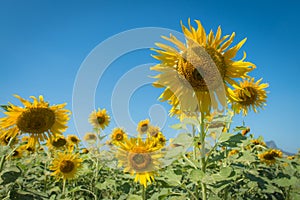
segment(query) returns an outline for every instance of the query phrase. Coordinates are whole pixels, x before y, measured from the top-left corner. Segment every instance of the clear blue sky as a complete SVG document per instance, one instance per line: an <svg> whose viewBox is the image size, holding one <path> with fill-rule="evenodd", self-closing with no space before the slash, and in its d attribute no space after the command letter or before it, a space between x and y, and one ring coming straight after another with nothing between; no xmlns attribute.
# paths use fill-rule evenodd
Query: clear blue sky
<svg viewBox="0 0 300 200"><path fill-rule="evenodd" d="M288 151L296 152L300 145L300 135L298 130L299 98L300 91L299 86L300 63L299 54L299 35L300 4L295 1L195 1L125 1L60 1L56 0L52 1L29 0L25 1L0 0L0 50L1 84L0 105L9 102L18 103L11 95L17 94L27 98L32 95L43 95L52 103L68 102L68 108L72 110L72 95L75 78L81 64L87 56L99 43L116 34L130 29L142 27L161 27L181 31L180 19L186 24L188 18L200 20L207 30L211 29L216 30L218 24L222 26L223 33L227 34L236 31L236 42L247 36L248 39L242 50L247 52L248 60L256 64L257 68L251 75L258 78L263 77L265 82L270 83L267 108L259 114L251 114L244 119L256 136L262 135L267 140L275 140L278 146ZM132 52L122 56L112 64L105 72L99 83L95 97L96 107L105 107L111 113L111 92L122 75L134 67L147 63L156 62L150 55L151 51L147 49ZM135 91L130 100L129 109L135 122L148 117L148 111L151 106L156 103L156 99L161 91L147 85ZM73 117L69 124L68 133L75 133ZM170 129L166 125L165 130L171 137ZM241 122L241 117L237 117L235 123ZM113 128L113 124L107 129L107 133ZM166 123L171 123L176 121L168 119Z"/></svg>

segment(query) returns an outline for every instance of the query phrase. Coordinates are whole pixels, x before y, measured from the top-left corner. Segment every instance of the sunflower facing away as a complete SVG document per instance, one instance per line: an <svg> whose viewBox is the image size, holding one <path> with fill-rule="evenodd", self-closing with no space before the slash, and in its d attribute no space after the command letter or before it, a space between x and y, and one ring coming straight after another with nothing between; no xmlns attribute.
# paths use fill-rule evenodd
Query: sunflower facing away
<svg viewBox="0 0 300 200"><path fill-rule="evenodd" d="M55 171L51 174L54 176L56 176L57 179L63 178L62 179L66 180L67 179L71 179L75 178L78 172L78 169L81 167L82 159L79 158L79 154L65 153L67 152L61 153L63 152L58 152L56 157L52 162L52 164L49 169Z"/></svg>
<svg viewBox="0 0 300 200"><path fill-rule="evenodd" d="M116 158L118 159L118 167L124 166L124 172L128 172L132 175L136 174L135 175L135 182L138 182L145 187L147 186L147 182L151 183L154 179L155 171L159 169L160 164L159 159L163 156L156 148L152 148L150 143L145 142L140 138L131 138L127 140L126 139L125 143L120 144L120 148L118 150L116 154Z"/></svg>
<svg viewBox="0 0 300 200"><path fill-rule="evenodd" d="M84 137L84 140L88 142L89 143L95 143L97 140L97 135L96 134L91 132L87 132Z"/></svg>
<svg viewBox="0 0 300 200"><path fill-rule="evenodd" d="M235 85L234 86L234 90L229 89L229 93L231 94L229 99L232 105L232 108L235 113L240 113L242 110L243 114L243 115L247 115L248 111L252 109L255 112L257 112L257 108L262 108L267 104L265 104L267 96L267 92L265 90L268 86L269 85L265 83L259 84L263 80L261 79L256 82L255 83L254 78L250 78L252 79L243 80L243 82L240 82L239 86Z"/></svg>
<svg viewBox="0 0 300 200"><path fill-rule="evenodd" d="M276 157L281 158L282 156L282 152L279 150L272 149L270 150L269 150L263 153L259 154L258 155L258 156L262 163L263 162L267 164L267 165L271 165L276 163Z"/></svg>
<svg viewBox="0 0 300 200"><path fill-rule="evenodd" d="M6 138L11 137L15 137L20 134L28 133L30 137L27 145L34 146L38 142L43 141L56 136L56 135L60 135L67 129L66 123L68 122L69 118L70 111L64 108L66 104L62 104L54 105L50 106L48 102L45 102L43 96L39 96L39 100L35 97L31 96L33 102L24 99L17 95L14 96L17 98L23 103L24 107L16 106L9 103L8 111L4 112L7 116L0 119L0 126L3 130L3 133L0 137L4 137Z"/></svg>
<svg viewBox="0 0 300 200"><path fill-rule="evenodd" d="M147 132L150 125L150 123L149 119L144 119L146 120L141 120L138 124L137 128L137 132L140 134L143 134Z"/></svg>
<svg viewBox="0 0 300 200"><path fill-rule="evenodd" d="M110 121L110 116L108 115L106 110L104 109L101 110L99 107L97 112L96 110L91 113L89 117L89 121L94 127L95 128L99 129L101 128L102 130L106 128L109 125Z"/></svg>
<svg viewBox="0 0 300 200"><path fill-rule="evenodd" d="M246 38L233 47L229 48L235 37L235 33L221 37L221 29L219 26L215 35L212 30L208 35L199 21L195 20L198 26L196 30L188 21L189 28L182 25L182 30L186 39L185 45L171 34L169 38L162 37L177 46L177 49L160 43L156 44L160 49L153 49L159 54L152 56L161 62L150 69L160 72L155 78L158 79L152 84L156 87L164 87L165 89L159 98L163 101L168 101L173 107L172 111L179 109L184 112L192 112L199 111L205 114L209 114L212 106L215 110L218 106L218 102L225 107L226 101L226 96L229 85L237 84L234 78L246 78L248 73L256 67L252 62L245 62L246 52L241 60L234 61L233 59L246 40Z"/></svg>

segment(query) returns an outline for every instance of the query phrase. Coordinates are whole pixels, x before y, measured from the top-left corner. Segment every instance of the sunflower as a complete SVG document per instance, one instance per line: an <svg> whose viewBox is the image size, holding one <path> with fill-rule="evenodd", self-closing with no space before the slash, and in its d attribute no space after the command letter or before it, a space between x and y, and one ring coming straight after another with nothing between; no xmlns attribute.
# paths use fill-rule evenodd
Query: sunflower
<svg viewBox="0 0 300 200"><path fill-rule="evenodd" d="M247 115L249 110L253 109L252 110L256 113L258 108L262 108L267 104L265 104L267 96L267 92L265 90L268 86L269 85L265 83L259 84L263 80L261 79L256 82L255 83L254 78L250 78L252 79L247 79L242 82L240 82L238 86L236 85L232 86L236 89L233 90L229 89L229 93L231 94L229 100L231 102L233 111L238 114L242 111L243 115Z"/></svg>
<svg viewBox="0 0 300 200"><path fill-rule="evenodd" d="M110 116L108 115L106 110L104 109L101 110L99 107L97 112L96 110L91 113L89 117L89 121L94 127L95 128L99 129L101 128L102 130L106 128L109 125L110 121Z"/></svg>
<svg viewBox="0 0 300 200"><path fill-rule="evenodd" d="M128 172L132 175L136 174L135 175L135 182L138 182L145 187L147 186L147 182L151 183L154 179L155 171L159 169L160 164L159 159L163 156L157 149L152 147L151 143L145 142L140 138L131 138L125 141L125 143L121 143L119 148L116 154L116 158L118 159L118 167L124 166L124 172Z"/></svg>
<svg viewBox="0 0 300 200"><path fill-rule="evenodd" d="M165 87L164 91L159 98L163 101L168 101L173 107L170 114L178 109L184 112L192 112L199 111L205 114L209 114L212 106L215 110L218 106L218 100L224 107L226 103L226 92L230 85L237 84L234 78L246 78L248 73L256 67L252 62L245 62L246 52L241 60L235 61L233 59L246 40L244 39L236 45L228 49L235 37L235 33L221 37L221 30L220 26L214 36L213 30L207 35L199 20L195 20L199 28L193 28L188 20L189 29L181 24L184 35L186 39L186 45L178 40L175 36L163 37L166 40L176 45L177 49L167 45L159 43L155 44L161 49L153 49L159 54L152 56L161 62L161 63L150 68L161 73L154 77L158 80L152 84L156 87Z"/></svg>
<svg viewBox="0 0 300 200"><path fill-rule="evenodd" d="M63 135L61 135L57 137L52 139L48 139L46 144L47 146L50 150L57 149L64 149L65 146L66 148L67 141Z"/></svg>
<svg viewBox="0 0 300 200"><path fill-rule="evenodd" d="M10 144L10 146L12 146L16 145L19 141L19 140L18 138L4 137L0 137L0 145L5 146L7 146L9 143L12 138L12 140ZM0 134L1 136L1 132L0 130Z"/></svg>
<svg viewBox="0 0 300 200"><path fill-rule="evenodd" d="M84 139L86 141L90 143L95 143L97 140L97 135L94 133L89 132L85 134Z"/></svg>
<svg viewBox="0 0 300 200"><path fill-rule="evenodd" d="M79 142L80 144L80 139L75 135L68 135L67 138L67 142L71 144L75 144L73 145L78 146Z"/></svg>
<svg viewBox="0 0 300 200"><path fill-rule="evenodd" d="M50 170L55 171L51 174L54 176L56 176L57 179L63 178L62 179L66 180L67 179L72 179L76 177L78 170L81 167L82 159L79 158L79 154L66 153L65 151L64 153L60 152L59 151L56 157L52 162L51 167L50 165Z"/></svg>
<svg viewBox="0 0 300 200"><path fill-rule="evenodd" d="M150 144L151 144L152 147L160 149L164 147L166 145L166 141L167 141L165 137L161 131L160 130L157 134L151 135L150 132L147 138L147 142Z"/></svg>
<svg viewBox="0 0 300 200"><path fill-rule="evenodd" d="M112 132L111 136L112 142L113 144L117 144L121 142L123 142L127 140L127 136L124 130L120 128L115 128Z"/></svg>
<svg viewBox="0 0 300 200"><path fill-rule="evenodd" d="M0 119L0 127L2 127L3 133L0 137L3 138L3 137L7 138L9 137L13 138L20 134L28 133L30 137L27 143L31 146L34 146L38 142L46 140L57 135L61 135L67 128L66 124L69 119L69 115L70 111L64 108L66 104L52 105L51 107L48 102L45 102L43 96L39 96L39 100L38 98L32 96L33 102L24 99L17 95L14 96L17 98L23 103L24 107L16 106L10 103L7 111L3 113L6 114L6 117Z"/></svg>
<svg viewBox="0 0 300 200"><path fill-rule="evenodd" d="M263 153L259 154L258 155L259 158L261 162L268 164L266 165L271 165L275 163L276 161L276 157L281 158L282 156L282 152L279 150L271 149Z"/></svg>
<svg viewBox="0 0 300 200"><path fill-rule="evenodd" d="M235 149L233 150L232 150L228 153L228 157L232 156L239 153L239 150Z"/></svg>
<svg viewBox="0 0 300 200"><path fill-rule="evenodd" d="M14 150L11 155L11 158L15 159L18 158L22 158L23 156L24 150L22 148L18 148Z"/></svg>
<svg viewBox="0 0 300 200"><path fill-rule="evenodd" d="M138 123L137 130L138 133L143 134L147 132L150 125L150 123L149 119L144 119L146 120L142 120Z"/></svg>

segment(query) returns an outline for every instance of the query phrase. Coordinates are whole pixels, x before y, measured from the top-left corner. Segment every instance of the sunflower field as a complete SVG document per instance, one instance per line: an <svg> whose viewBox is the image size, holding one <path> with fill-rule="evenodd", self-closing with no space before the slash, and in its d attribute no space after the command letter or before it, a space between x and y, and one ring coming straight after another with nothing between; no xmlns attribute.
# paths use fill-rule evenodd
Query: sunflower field
<svg viewBox="0 0 300 200"><path fill-rule="evenodd" d="M89 121L92 132L85 133L83 138L70 134L66 134L71 111L65 108L66 104L52 105L41 96L37 97L31 96L31 100L15 95L21 104L1 102L4 117L0 118L0 199L96 199L162 200L167 199L179 200L236 199L300 199L300 152L294 155L285 155L281 150L269 148L262 137L255 138L250 128L243 124L232 128L233 117L240 113L245 116L250 112L257 112L266 105L268 84L254 78L249 75L256 67L252 62L246 60L246 52L241 60L235 60L236 55L246 41L245 39L232 46L236 34L222 36L222 31L220 27L216 31L207 33L199 20L195 20L197 27L192 26L189 19L188 26L181 25L186 41L180 41L175 36L163 37L171 46L157 42L153 57L160 62L150 68L158 73L153 79L153 86L162 89L160 100L171 104L170 117L178 118L179 123L168 128L175 133L173 138L166 138L161 127L153 125L149 119L144 119L139 122L135 133L127 133L126 128L114 127L108 138L103 134L113 118L103 107L90 112Z"/></svg>

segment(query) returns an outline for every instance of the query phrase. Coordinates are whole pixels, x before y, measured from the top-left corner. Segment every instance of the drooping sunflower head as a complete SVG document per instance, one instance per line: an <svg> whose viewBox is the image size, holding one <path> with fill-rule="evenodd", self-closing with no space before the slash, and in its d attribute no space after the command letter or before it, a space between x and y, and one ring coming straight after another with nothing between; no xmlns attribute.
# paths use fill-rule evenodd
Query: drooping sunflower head
<svg viewBox="0 0 300 200"><path fill-rule="evenodd" d="M259 158L261 162L268 164L266 165L271 165L276 163L276 158L281 158L282 156L282 152L279 150L273 149L271 149L263 153L259 154L258 155Z"/></svg>
<svg viewBox="0 0 300 200"><path fill-rule="evenodd" d="M234 86L234 90L229 89L229 93L231 93L231 98L229 98L231 105L232 103L232 108L235 113L239 113L242 111L243 115L247 115L249 110L253 110L255 112L259 111L256 109L261 108L262 108L267 104L265 104L267 96L267 92L265 90L268 86L268 84L264 83L261 84L262 79L261 79L256 82L255 83L254 78L250 78L252 79L246 79L237 86L237 85Z"/></svg>
<svg viewBox="0 0 300 200"><path fill-rule="evenodd" d="M50 106L48 102L45 102L43 96L39 96L39 100L38 98L32 96L33 102L24 99L17 95L14 96L17 98L23 103L24 107L16 106L10 103L8 109L5 113L6 117L0 119L0 125L3 129L4 133L3 134L7 137L15 137L19 134L23 134L28 133L30 137L28 142L30 146L35 146L36 142L44 141L51 137L62 134L67 128L66 123L68 122L69 118L70 111L64 108L66 104L62 104L54 105Z"/></svg>
<svg viewBox="0 0 300 200"><path fill-rule="evenodd" d="M86 141L89 143L93 143L92 144L96 142L97 140L97 135L94 133L89 132L85 134L84 139Z"/></svg>
<svg viewBox="0 0 300 200"><path fill-rule="evenodd" d="M102 109L102 111L99 107L97 112L96 110L91 113L89 117L89 121L93 126L95 128L104 130L102 129L104 129L109 125L110 121L110 117L107 113L106 109Z"/></svg>
<svg viewBox="0 0 300 200"><path fill-rule="evenodd" d="M116 128L114 129L113 130L111 136L112 143L117 145L117 144L121 142L125 142L126 139L127 141L127 135L123 129L121 128Z"/></svg>
<svg viewBox="0 0 300 200"><path fill-rule="evenodd" d="M157 137L160 132L160 128L156 126L150 126L148 130L149 135L152 137Z"/></svg>
<svg viewBox="0 0 300 200"><path fill-rule="evenodd" d="M48 139L46 144L49 149L51 150L58 149L62 149L66 147L67 141L63 135L59 135L61 136L57 136L56 138L51 138L53 139L50 138Z"/></svg>
<svg viewBox="0 0 300 200"><path fill-rule="evenodd" d="M212 29L208 35L199 20L195 20L198 26L197 29L191 26L190 21L188 23L188 27L181 25L187 43L180 42L175 36L171 35L163 38L174 44L175 48L161 43L155 44L161 49L153 49L159 54L152 56L162 63L150 68L161 73L156 76L157 80L153 85L156 87L166 87L165 91L161 94L160 99L163 101L168 101L173 107L173 111L177 109L186 112L186 111L193 112L198 111L209 114L212 107L217 108L219 101L223 107L226 103L226 91L230 85L236 84L235 78L246 78L248 73L256 67L253 63L245 61L246 55L240 60L233 60L239 50L245 42L246 38L233 47L229 48L235 36L235 33L221 37L222 30L219 26L215 35Z"/></svg>
<svg viewBox="0 0 300 200"><path fill-rule="evenodd" d="M149 119L144 119L146 120L142 120L138 123L137 130L138 133L143 134L147 132L149 128L150 124L150 123Z"/></svg>
<svg viewBox="0 0 300 200"><path fill-rule="evenodd" d="M74 146L78 146L79 142L80 144L80 139L75 135L70 134L70 135L67 136L67 142L76 145Z"/></svg>
<svg viewBox="0 0 300 200"><path fill-rule="evenodd" d="M145 187L147 186L147 182L151 183L154 179L155 171L159 169L160 164L159 159L163 155L158 151L153 151L153 148L147 142L143 142L141 138L131 138L127 140L121 145L116 154L116 158L118 159L118 167L124 167L124 172L128 172L132 175L136 174L135 175L135 182L138 182Z"/></svg>
<svg viewBox="0 0 300 200"><path fill-rule="evenodd" d="M50 170L55 171L51 174L54 176L58 179L62 178L63 179L72 179L76 177L78 173L78 169L81 167L82 159L79 158L79 154L74 154L67 152L61 153L63 152L58 152L56 157L53 160L50 167Z"/></svg>

